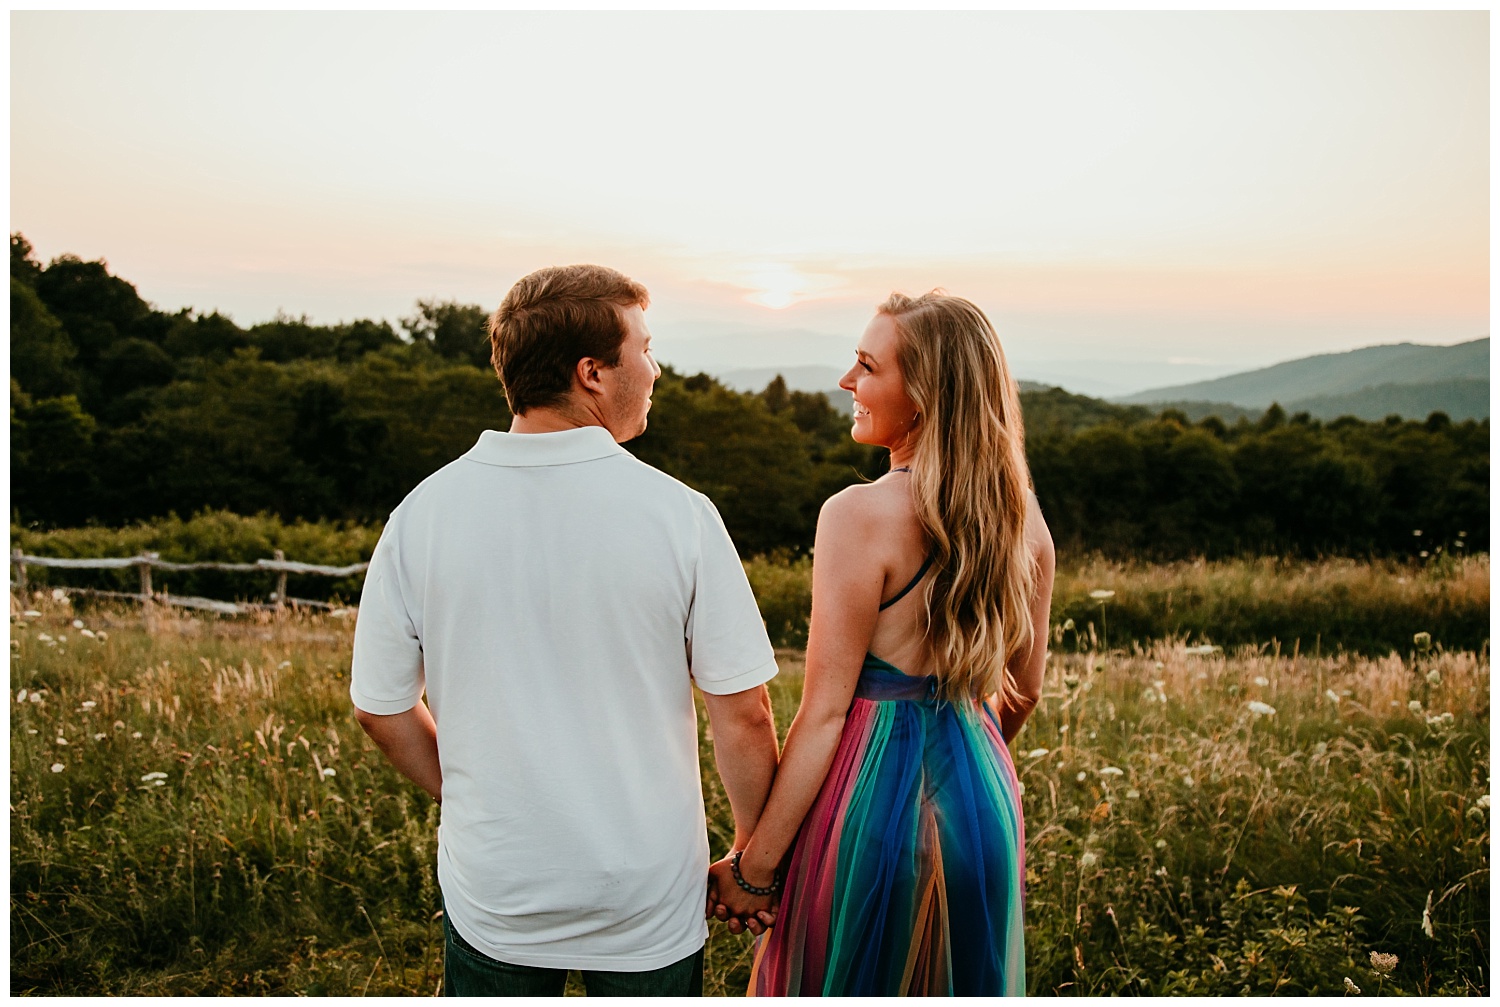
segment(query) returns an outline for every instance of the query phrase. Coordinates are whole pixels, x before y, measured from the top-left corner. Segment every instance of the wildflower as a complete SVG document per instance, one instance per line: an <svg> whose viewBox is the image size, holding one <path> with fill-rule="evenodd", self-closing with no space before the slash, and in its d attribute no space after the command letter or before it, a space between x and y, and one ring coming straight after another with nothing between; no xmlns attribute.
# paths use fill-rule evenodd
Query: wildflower
<svg viewBox="0 0 1500 1007"><path fill-rule="evenodd" d="M1332 689L1325 690L1325 695L1332 704L1336 706L1341 702L1341 697Z"/></svg>
<svg viewBox="0 0 1500 1007"><path fill-rule="evenodd" d="M1248 709L1257 716L1273 716L1277 713L1275 708L1263 702L1251 700L1247 705Z"/></svg>
<svg viewBox="0 0 1500 1007"><path fill-rule="evenodd" d="M1181 778L1184 785L1190 788L1195 787L1195 780L1190 774L1186 774Z"/></svg>
<svg viewBox="0 0 1500 1007"><path fill-rule="evenodd" d="M1220 650L1217 646L1206 644L1189 647L1185 647L1183 653L1190 656L1209 656Z"/></svg>
<svg viewBox="0 0 1500 1007"><path fill-rule="evenodd" d="M137 740L142 738L142 734L139 730L131 733L132 738Z"/></svg>
<svg viewBox="0 0 1500 1007"><path fill-rule="evenodd" d="M1407 705L1409 711L1414 714L1420 713L1423 708L1420 701L1413 699Z"/></svg>
<svg viewBox="0 0 1500 1007"><path fill-rule="evenodd" d="M80 635L84 637L92 639L96 638L96 634L87 628L80 630Z"/></svg>
<svg viewBox="0 0 1500 1007"><path fill-rule="evenodd" d="M40 611L30 609L23 611L23 617L30 619L40 618L42 614Z"/></svg>
<svg viewBox="0 0 1500 1007"><path fill-rule="evenodd" d="M32 692L29 697L29 702L35 704L39 703L43 700L39 692Z"/></svg>
<svg viewBox="0 0 1500 1007"><path fill-rule="evenodd" d="M1127 790L1125 795L1127 799L1138 799L1140 796L1140 792L1132 788L1132 789Z"/></svg>
<svg viewBox="0 0 1500 1007"><path fill-rule="evenodd" d="M84 624L82 620L78 619L74 619L71 624L73 628L78 629L84 628Z"/></svg>
<svg viewBox="0 0 1500 1007"><path fill-rule="evenodd" d="M1155 690L1151 688L1146 688L1142 694L1143 701L1150 703L1156 702L1158 698Z"/></svg>
<svg viewBox="0 0 1500 1007"><path fill-rule="evenodd" d="M34 735L38 734L38 729L28 729L27 732L28 735Z"/></svg>
<svg viewBox="0 0 1500 1007"><path fill-rule="evenodd" d="M330 766L322 770L323 777L327 778L336 776L336 770Z"/></svg>
<svg viewBox="0 0 1500 1007"><path fill-rule="evenodd" d="M1428 938L1434 938L1434 930L1431 918L1431 913L1433 906L1433 902L1432 898L1433 892L1429 891L1426 901L1421 920L1421 926L1424 933Z"/></svg>
<svg viewBox="0 0 1500 1007"><path fill-rule="evenodd" d="M1098 601L1105 601L1115 596L1114 590L1101 589L1097 589L1089 592L1089 597Z"/></svg>
<svg viewBox="0 0 1500 1007"><path fill-rule="evenodd" d="M1397 955L1371 951L1369 956L1372 969L1382 975L1389 975L1400 961Z"/></svg>
<svg viewBox="0 0 1500 1007"><path fill-rule="evenodd" d="M1060 734L1067 733L1069 730L1069 725L1065 724L1059 727L1058 730Z"/></svg>
<svg viewBox="0 0 1500 1007"><path fill-rule="evenodd" d="M63 633L59 633L57 637L57 642L61 643L65 643L67 640L67 635Z"/></svg>
<svg viewBox="0 0 1500 1007"><path fill-rule="evenodd" d="M1164 866L1158 868L1154 873L1156 877L1166 878L1169 872Z"/></svg>
<svg viewBox="0 0 1500 1007"><path fill-rule="evenodd" d="M1426 558L1429 556L1429 552L1426 550L1422 550L1418 553L1420 558Z"/></svg>
<svg viewBox="0 0 1500 1007"><path fill-rule="evenodd" d="M1073 619L1067 618L1062 625L1062 630L1066 632L1075 630L1075 624Z"/></svg>
<svg viewBox="0 0 1500 1007"><path fill-rule="evenodd" d="M1087 779L1087 771L1081 771L1075 777L1076 781L1082 783Z"/></svg>
<svg viewBox="0 0 1500 1007"><path fill-rule="evenodd" d="M1125 774L1123 770L1113 766L1107 766L1098 770L1098 775L1105 776L1121 776Z"/></svg>
<svg viewBox="0 0 1500 1007"><path fill-rule="evenodd" d="M37 640L41 642L52 642L53 638L49 634L43 633L39 633L37 636Z"/></svg>
<svg viewBox="0 0 1500 1007"><path fill-rule="evenodd" d="M1354 983L1352 979L1346 976L1343 980L1346 992L1353 995L1361 995L1362 991L1360 987Z"/></svg>
<svg viewBox="0 0 1500 1007"><path fill-rule="evenodd" d="M1254 684L1260 687L1265 687L1269 685L1269 680L1263 676L1257 676L1254 680Z"/></svg>
<svg viewBox="0 0 1500 1007"><path fill-rule="evenodd" d="M104 740L109 736L103 733L97 733L93 735L93 739L97 742Z"/></svg>
<svg viewBox="0 0 1500 1007"><path fill-rule="evenodd" d="M278 670L287 668L291 666L291 663L288 659L287 661L283 661L278 664Z"/></svg>
<svg viewBox="0 0 1500 1007"><path fill-rule="evenodd" d="M51 596L54 601L66 604L70 601L66 592L62 588L58 588L51 591Z"/></svg>
<svg viewBox="0 0 1500 1007"><path fill-rule="evenodd" d="M1158 850L1166 850L1168 843L1163 839L1158 839L1155 843L1155 848Z"/></svg>
<svg viewBox="0 0 1500 1007"><path fill-rule="evenodd" d="M56 739L57 744L65 746L69 744L66 738L62 736L58 736Z"/></svg>
<svg viewBox="0 0 1500 1007"><path fill-rule="evenodd" d="M26 689L23 688L18 691L16 698L16 702L19 703L25 702L28 693Z"/></svg>
<svg viewBox="0 0 1500 1007"><path fill-rule="evenodd" d="M1321 757L1326 755L1328 750L1326 742L1318 742L1313 749L1315 755Z"/></svg>
<svg viewBox="0 0 1500 1007"><path fill-rule="evenodd" d="M141 782L149 782L157 780L165 780L167 776L166 772L157 771L149 772L141 777Z"/></svg>
<svg viewBox="0 0 1500 1007"><path fill-rule="evenodd" d="M114 730L118 731L123 730L125 726L122 721L117 720L112 725Z"/></svg>
<svg viewBox="0 0 1500 1007"><path fill-rule="evenodd" d="M108 639L108 632L101 630L96 632L95 635L96 639L102 642Z"/></svg>
<svg viewBox="0 0 1500 1007"><path fill-rule="evenodd" d="M89 700L81 702L81 709L86 711L94 708L98 705L96 701Z"/></svg>
<svg viewBox="0 0 1500 1007"><path fill-rule="evenodd" d="M1154 668L1159 671L1164 669L1164 663L1160 661L1156 661L1154 664Z"/></svg>
<svg viewBox="0 0 1500 1007"><path fill-rule="evenodd" d="M1230 684L1226 690L1229 695L1237 695L1239 691L1239 684Z"/></svg>
<svg viewBox="0 0 1500 1007"><path fill-rule="evenodd" d="M1442 677L1440 673L1437 669L1431 669L1426 676L1426 681L1433 686L1440 685L1442 681Z"/></svg>
<svg viewBox="0 0 1500 1007"><path fill-rule="evenodd" d="M1451 725L1454 721L1454 716L1451 712L1446 711L1435 716L1426 717L1426 723L1431 727L1445 727Z"/></svg>
<svg viewBox="0 0 1500 1007"><path fill-rule="evenodd" d="M52 773L60 773L64 771L65 767L63 763L53 763L50 768Z"/></svg>
<svg viewBox="0 0 1500 1007"><path fill-rule="evenodd" d="M1475 806L1486 810L1490 807L1491 795L1485 794L1478 798L1475 802Z"/></svg>
<svg viewBox="0 0 1500 1007"><path fill-rule="evenodd" d="M1084 867L1088 867L1092 866L1098 862L1099 858L1096 853L1090 851L1084 853L1080 859L1080 865Z"/></svg>
<svg viewBox="0 0 1500 1007"><path fill-rule="evenodd" d="M1423 533L1421 529L1415 529L1412 533L1414 537L1421 537Z"/></svg>
<svg viewBox="0 0 1500 1007"><path fill-rule="evenodd" d="M1049 754L1049 749L1043 748L1036 748L1026 753L1026 757L1030 759L1039 759Z"/></svg>

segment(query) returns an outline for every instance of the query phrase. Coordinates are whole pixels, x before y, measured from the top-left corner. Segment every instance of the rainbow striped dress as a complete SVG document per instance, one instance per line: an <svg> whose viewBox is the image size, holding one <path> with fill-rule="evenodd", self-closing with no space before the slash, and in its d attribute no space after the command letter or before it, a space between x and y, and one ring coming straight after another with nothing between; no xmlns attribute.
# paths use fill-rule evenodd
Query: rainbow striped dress
<svg viewBox="0 0 1500 1007"><path fill-rule="evenodd" d="M1023 995L1025 990L1023 930L1024 834L1017 776L995 717L983 703L939 701L937 677L913 677L868 654L830 771L794 843L775 928L759 939L749 992L753 996Z"/></svg>

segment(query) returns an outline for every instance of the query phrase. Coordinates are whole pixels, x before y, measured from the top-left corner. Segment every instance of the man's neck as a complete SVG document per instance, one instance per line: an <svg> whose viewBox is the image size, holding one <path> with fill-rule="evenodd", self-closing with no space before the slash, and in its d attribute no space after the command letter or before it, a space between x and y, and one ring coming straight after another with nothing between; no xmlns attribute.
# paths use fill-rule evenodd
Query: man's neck
<svg viewBox="0 0 1500 1007"><path fill-rule="evenodd" d="M510 433L521 434L544 433L594 426L604 426L601 420L589 411L575 406L535 407L522 414L514 415L509 429Z"/></svg>

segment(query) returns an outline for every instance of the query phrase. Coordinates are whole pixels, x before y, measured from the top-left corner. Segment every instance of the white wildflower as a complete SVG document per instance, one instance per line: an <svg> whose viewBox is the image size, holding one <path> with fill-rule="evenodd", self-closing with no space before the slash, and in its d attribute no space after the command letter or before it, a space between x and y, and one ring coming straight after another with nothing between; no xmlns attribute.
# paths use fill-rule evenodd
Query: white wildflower
<svg viewBox="0 0 1500 1007"><path fill-rule="evenodd" d="M1490 806L1491 799L1490 795L1486 794L1479 797L1475 802L1475 806L1487 810Z"/></svg>
<svg viewBox="0 0 1500 1007"><path fill-rule="evenodd" d="M1184 648L1183 653L1189 656L1209 656L1220 650L1220 648L1212 645L1204 644Z"/></svg>
<svg viewBox="0 0 1500 1007"><path fill-rule="evenodd" d="M1092 866L1098 862L1099 858L1096 853L1090 851L1084 853L1080 859L1080 865L1084 867L1088 867Z"/></svg>
<svg viewBox="0 0 1500 1007"><path fill-rule="evenodd" d="M1371 951L1369 956L1372 969L1383 975L1388 975L1400 963L1397 955Z"/></svg>
<svg viewBox="0 0 1500 1007"><path fill-rule="evenodd" d="M60 773L64 771L65 767L63 763L53 763L50 768L52 773Z"/></svg>
<svg viewBox="0 0 1500 1007"><path fill-rule="evenodd" d="M53 637L46 633L39 633L37 636L37 640L41 642L53 642Z"/></svg>
<svg viewBox="0 0 1500 1007"><path fill-rule="evenodd" d="M93 735L93 739L97 742L104 740L109 736L103 733L97 733Z"/></svg>
<svg viewBox="0 0 1500 1007"><path fill-rule="evenodd" d="M119 731L124 729L125 725L122 721L117 720L112 725L114 730Z"/></svg>
<svg viewBox="0 0 1500 1007"><path fill-rule="evenodd" d="M29 697L28 702L35 704L42 702L42 696L37 692L32 692Z"/></svg>
<svg viewBox="0 0 1500 1007"><path fill-rule="evenodd" d="M1440 685L1442 681L1442 677L1440 673L1437 669L1431 669L1426 676L1426 681L1432 685Z"/></svg>
<svg viewBox="0 0 1500 1007"><path fill-rule="evenodd" d="M96 639L101 642L108 639L108 633L103 630L99 630L95 635Z"/></svg>
<svg viewBox="0 0 1500 1007"><path fill-rule="evenodd" d="M1127 799L1138 799L1141 793L1137 790L1132 788L1127 790L1125 795Z"/></svg>
<svg viewBox="0 0 1500 1007"><path fill-rule="evenodd" d="M52 599L57 602L68 604L70 600L67 594L63 589L57 588L51 592Z"/></svg>
<svg viewBox="0 0 1500 1007"><path fill-rule="evenodd" d="M141 739L143 734L139 731L134 731L136 732L132 732L131 737L134 739Z"/></svg>
<svg viewBox="0 0 1500 1007"><path fill-rule="evenodd" d="M63 633L59 633L57 637L57 642L61 643L65 643L67 640L67 635Z"/></svg>
<svg viewBox="0 0 1500 1007"><path fill-rule="evenodd" d="M1164 663L1160 661L1156 661L1154 664L1154 668L1159 671L1164 669Z"/></svg>
<svg viewBox="0 0 1500 1007"><path fill-rule="evenodd" d="M97 702L92 700L86 700L81 703L81 709L86 711L91 710L97 706Z"/></svg>
<svg viewBox="0 0 1500 1007"><path fill-rule="evenodd" d="M1017 780L1018 791L1018 795L1025 795L1025 787L1024 782Z"/></svg>
<svg viewBox="0 0 1500 1007"><path fill-rule="evenodd" d="M1087 777L1087 771L1081 771L1075 777L1076 781L1081 783L1086 781Z"/></svg>
<svg viewBox="0 0 1500 1007"><path fill-rule="evenodd" d="M1181 778L1184 785L1190 788L1195 787L1195 780L1190 774L1186 774Z"/></svg>
<svg viewBox="0 0 1500 1007"><path fill-rule="evenodd" d="M278 664L278 670L287 668L291 666L292 662L288 661L283 661Z"/></svg>
<svg viewBox="0 0 1500 1007"><path fill-rule="evenodd" d="M1429 891L1426 901L1426 904L1422 914L1421 925L1424 934L1430 939L1434 937L1434 930L1431 917L1433 905L1433 892Z"/></svg>
<svg viewBox="0 0 1500 1007"><path fill-rule="evenodd" d="M165 780L167 776L166 772L154 771L143 775L140 782L149 782L155 780Z"/></svg>
<svg viewBox="0 0 1500 1007"><path fill-rule="evenodd" d="M1168 846L1167 842L1163 839L1159 839L1154 843L1156 850L1165 850Z"/></svg>
<svg viewBox="0 0 1500 1007"><path fill-rule="evenodd" d="M1124 771L1118 767L1112 766L1106 766L1097 771L1100 776L1120 776L1124 775Z"/></svg>
<svg viewBox="0 0 1500 1007"><path fill-rule="evenodd" d="M38 735L38 730L36 729L27 729L27 735Z"/></svg>
<svg viewBox="0 0 1500 1007"><path fill-rule="evenodd" d="M91 630L85 628L85 629L80 630L80 635L87 638L92 639L96 638L96 634Z"/></svg>
<svg viewBox="0 0 1500 1007"><path fill-rule="evenodd" d="M1333 689L1327 689L1324 694L1327 699L1335 706L1339 705L1341 701L1341 697Z"/></svg>
<svg viewBox="0 0 1500 1007"><path fill-rule="evenodd" d="M1263 702L1253 700L1247 703L1248 709L1257 716L1273 716L1277 713L1275 708Z"/></svg>
<svg viewBox="0 0 1500 1007"><path fill-rule="evenodd" d="M336 770L330 766L322 770L323 777L327 778L336 776Z"/></svg>
<svg viewBox="0 0 1500 1007"><path fill-rule="evenodd" d="M1060 734L1068 733L1070 726L1066 724L1063 725L1059 726L1058 730Z"/></svg>
<svg viewBox="0 0 1500 1007"><path fill-rule="evenodd" d="M24 687L18 691L16 698L16 702L19 703L25 702L27 698L28 692Z"/></svg>
<svg viewBox="0 0 1500 1007"><path fill-rule="evenodd" d="M1420 701L1414 699L1408 702L1407 707L1410 712L1414 714L1420 713L1422 711L1423 707Z"/></svg>
<svg viewBox="0 0 1500 1007"><path fill-rule="evenodd" d="M1352 979L1346 976L1343 980L1346 991L1350 994L1358 996L1362 994L1361 988L1354 983Z"/></svg>
<svg viewBox="0 0 1500 1007"><path fill-rule="evenodd" d="M1069 618L1064 621L1061 628L1065 632L1074 631L1075 627L1074 619Z"/></svg>
<svg viewBox="0 0 1500 1007"><path fill-rule="evenodd" d="M69 743L66 738L62 736L59 736L55 739L57 744L67 746Z"/></svg>
<svg viewBox="0 0 1500 1007"><path fill-rule="evenodd" d="M73 628L80 629L84 628L84 624L82 620L78 619L74 619L71 624Z"/></svg>
<svg viewBox="0 0 1500 1007"><path fill-rule="evenodd" d="M1026 757L1030 759L1039 759L1049 754L1049 749L1045 748L1036 748L1026 753Z"/></svg>
<svg viewBox="0 0 1500 1007"><path fill-rule="evenodd" d="M1269 685L1269 680L1263 676L1258 676L1253 680L1254 684L1260 687L1265 687Z"/></svg>
<svg viewBox="0 0 1500 1007"><path fill-rule="evenodd" d="M1112 590L1104 589L1097 589L1089 592L1089 597L1095 600L1104 601L1114 597L1116 593Z"/></svg>
<svg viewBox="0 0 1500 1007"><path fill-rule="evenodd" d="M40 618L42 614L39 610L29 609L23 612L23 616L29 619Z"/></svg>

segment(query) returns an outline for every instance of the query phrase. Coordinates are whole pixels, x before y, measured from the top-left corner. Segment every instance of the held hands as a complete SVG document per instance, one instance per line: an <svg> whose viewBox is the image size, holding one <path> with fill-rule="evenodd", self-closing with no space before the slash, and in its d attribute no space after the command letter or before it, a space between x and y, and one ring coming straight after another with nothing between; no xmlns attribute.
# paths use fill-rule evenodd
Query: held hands
<svg viewBox="0 0 1500 1007"><path fill-rule="evenodd" d="M728 856L709 867L706 915L725 922L731 933L738 934L746 931L758 937L775 924L776 895L758 896L744 890L734 879L730 857Z"/></svg>

